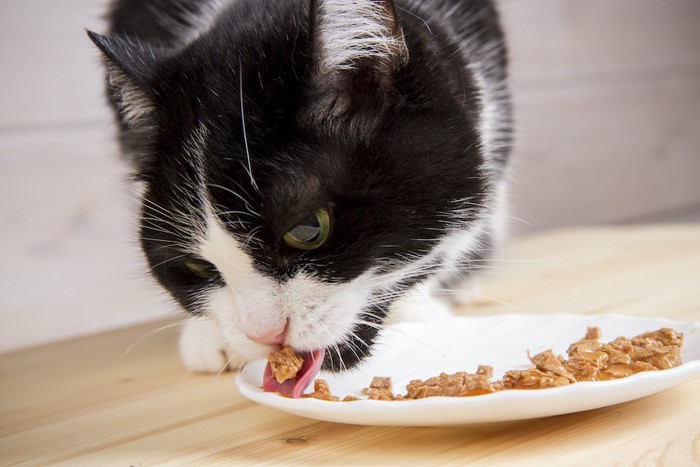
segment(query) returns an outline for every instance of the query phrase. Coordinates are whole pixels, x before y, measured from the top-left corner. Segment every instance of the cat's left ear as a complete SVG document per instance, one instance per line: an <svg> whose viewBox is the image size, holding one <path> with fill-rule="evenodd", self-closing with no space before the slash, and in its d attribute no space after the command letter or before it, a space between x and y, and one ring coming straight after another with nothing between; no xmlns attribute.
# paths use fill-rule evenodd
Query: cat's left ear
<svg viewBox="0 0 700 467"><path fill-rule="evenodd" d="M312 29L313 41L319 78L326 82L361 75L384 85L391 83L394 72L408 61L408 50L393 0L311 0Z"/></svg>
<svg viewBox="0 0 700 467"><path fill-rule="evenodd" d="M151 75L157 64L161 52L154 47L120 34L101 35L87 30L87 34L104 55L107 72L107 87L111 98L116 107L120 118L128 128L133 129L151 125L155 112L154 94L151 84Z"/></svg>

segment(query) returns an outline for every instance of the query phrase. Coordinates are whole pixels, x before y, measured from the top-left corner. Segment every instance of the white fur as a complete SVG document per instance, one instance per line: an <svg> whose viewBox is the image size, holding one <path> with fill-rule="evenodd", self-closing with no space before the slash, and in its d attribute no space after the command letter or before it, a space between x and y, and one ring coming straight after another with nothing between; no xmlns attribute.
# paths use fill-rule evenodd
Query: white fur
<svg viewBox="0 0 700 467"><path fill-rule="evenodd" d="M223 335L217 323L206 317L191 317L185 321L180 335L179 346L180 353L184 366L191 371L206 373L217 373L226 369L236 369L248 360L243 358L235 358L242 356L230 346L229 342Z"/></svg>
<svg viewBox="0 0 700 467"><path fill-rule="evenodd" d="M501 141L504 137L502 129L510 127L510 116L506 104L508 93L505 82L496 80L492 77L490 68L494 63L488 56L499 52L502 43L493 43L480 50L485 56L482 60L470 63L469 68L478 84L479 96L482 108L480 116L480 131L483 143L484 153L488 160L493 160L495 152L502 149ZM491 162L492 171L496 171Z"/></svg>
<svg viewBox="0 0 700 467"><path fill-rule="evenodd" d="M466 70L475 79L479 92L478 96L482 107L479 127L483 148L491 173L496 177L503 176L493 162L494 152L502 148L504 137L503 129L511 128L509 100L509 93L507 87L507 83L497 76L498 72L498 62L496 58L503 50L504 45L501 41L491 42L486 42L479 36L483 33L476 26L478 18L482 11L477 11L466 21L455 26L462 31L468 31L466 39L460 42L460 51L466 64ZM454 6L445 8L439 13L441 17L447 19L452 17L463 5L455 4ZM447 21L442 25L448 29L452 23ZM454 30L450 34L457 36L461 35Z"/></svg>
<svg viewBox="0 0 700 467"><path fill-rule="evenodd" d="M319 33L321 48L321 57L320 71L325 74L340 70L354 68L358 61L369 58L389 61L394 58L407 55L407 49L401 36L396 36L389 25L392 18L387 18L387 12L380 2L369 0L321 0L319 4Z"/></svg>
<svg viewBox="0 0 700 467"><path fill-rule="evenodd" d="M452 308L449 301L442 298L434 294L434 288L433 281L427 281L415 287L392 304L385 324L391 324L401 322L430 321L448 318L452 315Z"/></svg>
<svg viewBox="0 0 700 467"><path fill-rule="evenodd" d="M107 73L107 85L118 93L115 97L122 116L126 124L130 128L142 127L154 113L155 109L151 100L141 88L116 65L109 63Z"/></svg>

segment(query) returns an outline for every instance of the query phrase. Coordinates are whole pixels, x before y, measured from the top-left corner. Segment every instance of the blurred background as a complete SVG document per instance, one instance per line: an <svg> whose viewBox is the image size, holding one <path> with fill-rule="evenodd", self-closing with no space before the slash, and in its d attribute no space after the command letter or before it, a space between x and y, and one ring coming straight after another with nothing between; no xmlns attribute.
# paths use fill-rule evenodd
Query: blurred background
<svg viewBox="0 0 700 467"><path fill-rule="evenodd" d="M511 196L513 220L511 232L515 236L566 226L651 222L700 222L700 0L500 0L500 6L511 49L511 83L516 113L517 139ZM105 0L1 0L0 5L0 236L0 352L177 314L177 309L149 280L136 243L135 220L137 206L114 140L115 127L103 97L99 56L84 32L84 27L104 32Z"/></svg>

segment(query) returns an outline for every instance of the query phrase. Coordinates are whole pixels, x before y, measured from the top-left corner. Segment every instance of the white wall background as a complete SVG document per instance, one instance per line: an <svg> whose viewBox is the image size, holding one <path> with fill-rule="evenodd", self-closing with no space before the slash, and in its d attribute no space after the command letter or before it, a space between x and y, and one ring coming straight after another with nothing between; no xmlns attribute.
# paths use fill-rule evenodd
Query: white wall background
<svg viewBox="0 0 700 467"><path fill-rule="evenodd" d="M566 225L686 217L700 219L700 4L696 0L501 0L502 10L511 45L513 85L519 136L513 196L514 215L531 223L513 227L520 232ZM134 208L114 142L111 117L103 100L98 57L82 28L104 29L98 18L103 11L104 0L3 0L0 4L0 298L0 351L97 331L174 314L176 310L146 278L135 240L133 218Z"/></svg>
<svg viewBox="0 0 700 467"><path fill-rule="evenodd" d="M512 77L518 132L514 195L514 214L530 223L524 230L534 230L563 225L665 219L670 212L700 220L700 2L692 0L500 0L512 54Z"/></svg>

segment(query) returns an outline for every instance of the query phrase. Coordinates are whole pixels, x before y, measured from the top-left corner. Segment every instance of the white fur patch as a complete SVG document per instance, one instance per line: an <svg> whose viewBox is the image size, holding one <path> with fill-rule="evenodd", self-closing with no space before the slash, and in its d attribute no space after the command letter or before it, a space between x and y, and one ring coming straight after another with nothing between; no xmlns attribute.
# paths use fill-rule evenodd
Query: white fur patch
<svg viewBox="0 0 700 467"><path fill-rule="evenodd" d="M388 18L386 9L381 2L369 0L321 0L319 4L319 33L321 48L321 57L320 71L325 74L340 70L353 69L358 61L369 58L390 61L398 57L407 57L407 50L401 35L396 35L389 25L393 22L393 18Z"/></svg>
<svg viewBox="0 0 700 467"><path fill-rule="evenodd" d="M432 321L449 318L452 314L452 308L448 300L443 300L433 294L433 289L429 283L423 283L414 288L392 304L386 323L389 324L400 322Z"/></svg>
<svg viewBox="0 0 700 467"><path fill-rule="evenodd" d="M503 46L499 41L487 45L481 49L482 59L476 62L472 62L468 67L471 71L477 83L479 91L479 96L482 108L480 116L480 131L483 143L484 152L488 160L493 158L495 153L504 149L502 140L506 139L503 130L511 127L510 114L507 104L509 93L505 82L499 81L492 77L490 67L494 66L494 60L490 57L498 54Z"/></svg>

